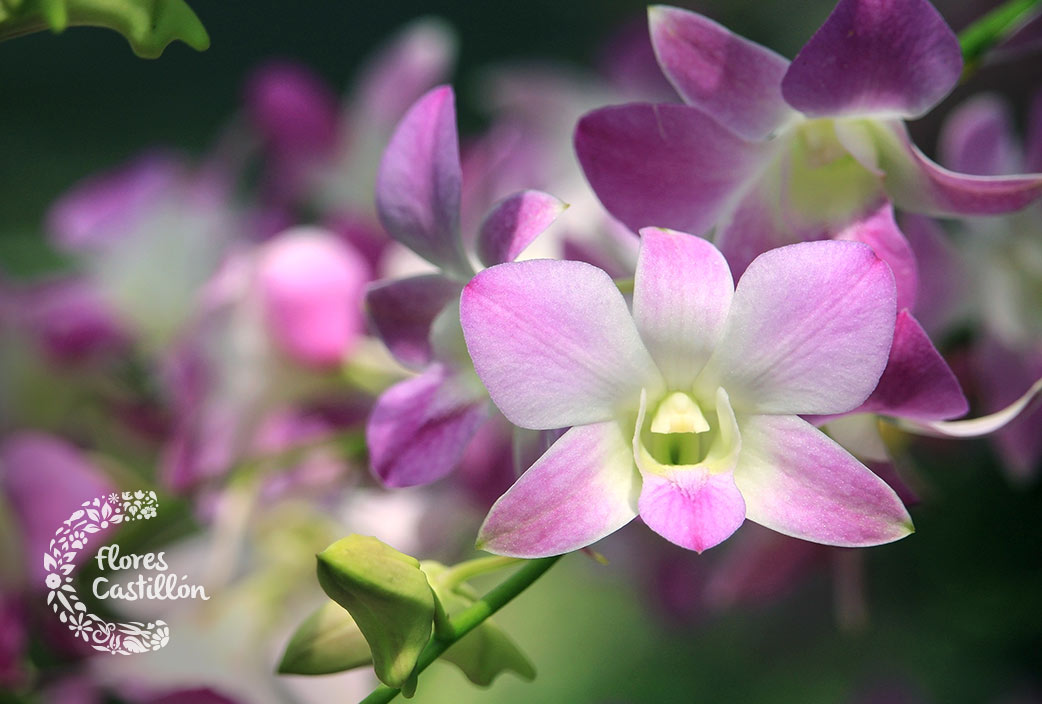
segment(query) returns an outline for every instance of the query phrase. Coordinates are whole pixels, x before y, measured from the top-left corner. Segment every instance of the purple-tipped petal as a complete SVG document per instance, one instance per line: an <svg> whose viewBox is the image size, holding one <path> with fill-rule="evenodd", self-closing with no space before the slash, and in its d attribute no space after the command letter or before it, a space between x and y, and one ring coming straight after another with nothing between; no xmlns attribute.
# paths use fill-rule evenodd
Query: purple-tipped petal
<svg viewBox="0 0 1042 704"><path fill-rule="evenodd" d="M879 114L912 118L925 114L951 90L961 75L962 59L957 37L927 0L840 0L824 24L796 56L782 81L782 92L788 104L810 117Z"/></svg>
<svg viewBox="0 0 1042 704"><path fill-rule="evenodd" d="M727 263L717 249L706 240L683 233L655 228L646 228L641 231L641 247L636 271L633 301L633 316L642 339L670 387L674 389L686 389L690 387L717 345L729 311L734 287Z"/></svg>
<svg viewBox="0 0 1042 704"><path fill-rule="evenodd" d="M587 114L579 121L575 135L575 149L588 181L608 211L635 232L646 226L667 228L702 235L713 226L739 188L764 164L769 146L744 141L695 108L675 105L632 104L605 108Z"/></svg>
<svg viewBox="0 0 1042 704"><path fill-rule="evenodd" d="M386 487L404 487L430 483L449 474L459 462L468 443L488 416L488 404L477 380L435 363L419 376L396 384L383 393L376 402L365 429L373 473Z"/></svg>
<svg viewBox="0 0 1042 704"><path fill-rule="evenodd" d="M918 269L914 253L908 241L900 230L894 218L893 207L889 202L884 202L881 206L836 234L833 239L861 242L870 246L876 255L889 265L894 276L897 294L897 309L913 309L916 303L918 287Z"/></svg>
<svg viewBox="0 0 1042 704"><path fill-rule="evenodd" d="M927 420L944 420L964 415L968 409L968 403L954 374L936 349L923 329L906 309L898 314L889 360L875 390L858 410L891 416Z"/></svg>
<svg viewBox="0 0 1042 704"><path fill-rule="evenodd" d="M411 23L405 27L382 48L362 70L352 100L353 106L377 124L393 123L399 120L409 107L426 92L448 78L457 54L456 40L452 29L441 20L426 18Z"/></svg>
<svg viewBox="0 0 1042 704"><path fill-rule="evenodd" d="M861 243L825 241L796 244L766 252L753 262L738 283L723 337L697 384L710 391L720 386L726 389L737 412L826 414L846 412L862 403L874 389L885 366L894 331L896 312L894 283L890 268Z"/></svg>
<svg viewBox="0 0 1042 704"><path fill-rule="evenodd" d="M342 362L362 333L363 325L360 303L363 288L368 278L368 266L364 259L330 233L312 228L299 228L285 233L263 246L258 263L258 278L266 322L271 335L283 352L300 364L321 367L333 366Z"/></svg>
<svg viewBox="0 0 1042 704"><path fill-rule="evenodd" d="M427 93L411 107L398 126L383 156L377 178L376 203L381 223L392 237L432 263L456 275L467 276L471 270L463 250L459 232L460 198L462 177L453 90L448 86L441 86Z"/></svg>
<svg viewBox="0 0 1042 704"><path fill-rule="evenodd" d="M649 30L657 58L663 72L686 102L711 116L722 125L741 137L752 140L764 139L793 113L782 97L781 82L789 64L787 60L770 50L735 34L704 16L679 8L657 5L648 9Z"/></svg>
<svg viewBox="0 0 1042 704"><path fill-rule="evenodd" d="M429 337L432 323L445 306L459 297L462 287L459 283L436 274L389 281L371 285L365 295L365 306L371 328L398 361L407 367L420 368L432 360L432 351Z"/></svg>
<svg viewBox="0 0 1042 704"><path fill-rule="evenodd" d="M46 574L43 556L56 532L81 504L103 496L115 489L109 479L76 448L58 437L36 432L20 432L7 437L0 447L0 488L7 496L22 537L21 546L33 587L42 589ZM96 548L107 532L93 535L91 541Z"/></svg>
<svg viewBox="0 0 1042 704"><path fill-rule="evenodd" d="M1017 172L1020 160L1019 149L1013 139L1013 125L1008 105L1000 98L994 95L987 94L977 96L958 107L945 121L939 139L940 162L954 171L972 175L993 176Z"/></svg>
<svg viewBox="0 0 1042 704"><path fill-rule="evenodd" d="M477 244L477 255L482 264L487 267L506 262L514 261L529 244L540 234L566 209L567 205L555 197L541 191L527 190L507 197L495 205L480 227Z"/></svg>
<svg viewBox="0 0 1042 704"><path fill-rule="evenodd" d="M571 428L495 503L482 525L477 547L502 555L531 558L562 554L585 547L618 530L637 515L637 500L641 485L640 477L634 465L630 441L616 422L611 421Z"/></svg>
<svg viewBox="0 0 1042 704"><path fill-rule="evenodd" d="M464 289L461 299L461 321L468 349L476 369L494 402L511 422L530 429L552 429L613 419L620 404L637 402L642 387L661 385L659 373L640 339L627 305L612 280L602 271L582 262L532 260L498 265L479 273Z"/></svg>
<svg viewBox="0 0 1042 704"><path fill-rule="evenodd" d="M943 168L926 157L911 141L903 124L894 122L876 124L873 128L879 166L885 174L884 183L885 190L896 206L917 213L945 216L968 215L994 215L1018 210L1042 197L1042 174L1030 174L1010 176L976 176L957 173Z"/></svg>
<svg viewBox="0 0 1042 704"><path fill-rule="evenodd" d="M746 504L746 518L778 532L817 543L847 547L860 547L888 543L906 536L913 530L910 517L894 490L841 447L807 422L795 416L755 416L741 417L742 451L734 476Z"/></svg>
<svg viewBox="0 0 1042 704"><path fill-rule="evenodd" d="M718 544L732 535L745 520L745 503L730 472L712 474L700 468L682 468L667 475L644 474L638 509L642 520L654 531L675 544L699 553Z"/></svg>

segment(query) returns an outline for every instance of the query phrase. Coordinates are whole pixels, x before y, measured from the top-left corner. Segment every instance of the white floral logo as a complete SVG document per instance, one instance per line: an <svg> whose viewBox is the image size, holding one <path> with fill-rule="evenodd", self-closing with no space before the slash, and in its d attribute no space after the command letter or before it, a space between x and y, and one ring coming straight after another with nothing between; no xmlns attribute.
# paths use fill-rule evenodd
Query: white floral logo
<svg viewBox="0 0 1042 704"><path fill-rule="evenodd" d="M135 520L147 520L157 516L158 502L155 492L138 490L133 492L114 493L85 502L57 530L44 557L44 565L48 573L44 581L48 589L47 603L75 636L90 644L96 650L119 654L131 654L159 650L169 642L169 629L165 621L113 623L89 612L80 600L72 583L72 574L77 556L86 548L90 536L112 525Z"/></svg>

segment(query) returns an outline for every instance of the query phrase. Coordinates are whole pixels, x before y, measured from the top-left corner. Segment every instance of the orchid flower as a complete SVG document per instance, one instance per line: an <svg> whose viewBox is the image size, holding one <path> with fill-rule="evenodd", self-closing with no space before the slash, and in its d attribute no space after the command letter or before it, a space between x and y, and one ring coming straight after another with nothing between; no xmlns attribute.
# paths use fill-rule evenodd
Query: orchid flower
<svg viewBox="0 0 1042 704"><path fill-rule="evenodd" d="M650 33L661 68L687 105L633 104L605 108L585 115L576 129L575 146L588 180L609 211L632 229L655 224L713 237L738 276L758 253L789 243L820 238L874 207L884 197L905 210L936 215L982 215L1016 211L1042 195L1042 174L1006 177L972 176L949 171L932 162L911 142L902 121L924 115L947 94L959 79L962 63L957 37L927 0L840 0L833 12L791 63L768 49L737 36L706 17L680 9L654 5L649 11Z"/></svg>
<svg viewBox="0 0 1042 704"><path fill-rule="evenodd" d="M406 486L428 483L446 475L459 462L469 442L487 418L490 408L488 395L474 371L462 339L457 302L461 290L475 270L459 229L462 180L453 92L447 85L428 92L407 112L388 145L377 177L376 208L389 235L438 268L438 272L373 285L364 297L372 328L399 362L422 373L391 387L378 398L366 429L373 472L386 486ZM487 215L479 231L476 247L477 260L488 266L514 260L566 207L558 199L538 191L522 191L499 202Z"/></svg>
<svg viewBox="0 0 1042 704"><path fill-rule="evenodd" d="M635 279L632 315L610 277L585 263L538 260L500 265L478 274L462 292L460 320L477 371L497 406L515 424L536 430L572 426L494 505L482 528L478 543L492 552L522 557L553 555L585 547L640 516L649 527L678 545L700 551L726 540L746 518L786 534L826 544L850 546L876 545L899 539L912 531L910 518L894 490L799 414L843 413L866 401L883 372L894 334L896 295L891 269L862 244L846 242L801 243L760 255L735 287L721 252L703 239L672 231L644 228Z"/></svg>

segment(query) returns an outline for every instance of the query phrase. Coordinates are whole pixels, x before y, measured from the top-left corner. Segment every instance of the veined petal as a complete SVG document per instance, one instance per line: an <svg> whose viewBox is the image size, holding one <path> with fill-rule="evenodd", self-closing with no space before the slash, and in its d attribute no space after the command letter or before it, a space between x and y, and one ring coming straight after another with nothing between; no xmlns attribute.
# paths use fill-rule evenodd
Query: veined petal
<svg viewBox="0 0 1042 704"><path fill-rule="evenodd" d="M376 204L381 223L392 237L432 263L451 273L465 277L472 271L463 250L459 230L461 184L462 180L453 90L448 86L442 86L429 91L413 105L400 122L385 151L377 177Z"/></svg>
<svg viewBox="0 0 1042 704"><path fill-rule="evenodd" d="M533 190L525 190L507 197L495 205L483 222L478 235L477 252L479 259L486 267L515 260L527 246L553 222L568 207L562 201L544 192Z"/></svg>
<svg viewBox="0 0 1042 704"><path fill-rule="evenodd" d="M752 416L739 416L742 439L742 452L734 474L736 483L746 501L746 518L784 534L828 545L859 547L888 543L906 536L913 530L910 517L894 490L841 447L807 422L795 416Z"/></svg>
<svg viewBox="0 0 1042 704"><path fill-rule="evenodd" d="M719 385L726 389L737 412L826 414L846 412L862 403L875 387L886 363L894 331L896 294L890 268L861 243L824 241L795 244L766 252L750 265L737 286L724 334L716 350L696 384L706 394Z"/></svg>
<svg viewBox="0 0 1042 704"><path fill-rule="evenodd" d="M636 270L633 299L633 317L641 337L671 389L688 389L716 347L726 320L735 287L727 263L717 249L706 240L688 234L657 228L644 228L641 232L641 247Z"/></svg>
<svg viewBox="0 0 1042 704"><path fill-rule="evenodd" d="M906 431L929 436L962 438L986 435L1002 428L1026 412L1042 393L1042 379L1039 379L1018 399L1006 407L994 413L975 418L952 421L920 421L909 419L897 419L897 425Z"/></svg>
<svg viewBox="0 0 1042 704"><path fill-rule="evenodd" d="M889 360L876 388L858 411L921 420L939 420L959 417L968 411L968 403L954 374L918 323L906 309L898 314Z"/></svg>
<svg viewBox="0 0 1042 704"><path fill-rule="evenodd" d="M622 295L605 272L585 263L567 261L533 260L503 264L482 271L465 287L461 299L461 321L467 346L475 367L495 403L512 423L532 429L551 429L610 420L624 404L635 405L642 387L662 385L661 378L638 333Z"/></svg>
<svg viewBox="0 0 1042 704"><path fill-rule="evenodd" d="M648 9L649 31L657 59L663 72L685 102L705 112L726 128L745 139L756 140L765 138L794 113L781 96L781 82L789 64L787 60L770 50L735 34L704 16L682 9L655 4Z"/></svg>
<svg viewBox="0 0 1042 704"><path fill-rule="evenodd" d="M373 473L387 487L403 487L430 483L450 473L459 462L468 443L488 416L488 403L477 380L467 378L466 373L433 363L423 374L392 386L379 397L367 422L366 437Z"/></svg>
<svg viewBox="0 0 1042 704"><path fill-rule="evenodd" d="M833 239L861 242L870 246L876 255L889 265L895 280L898 309L913 309L916 302L918 286L918 274L916 258L910 244L899 228L894 218L893 207L889 202L885 202L865 217L858 220L836 234Z"/></svg>
<svg viewBox="0 0 1042 704"><path fill-rule="evenodd" d="M1008 105L996 95L985 94L976 96L960 106L945 120L939 139L940 162L954 171L968 174L990 176L1014 173L1019 167L1019 149L1013 139L1014 130Z"/></svg>
<svg viewBox="0 0 1042 704"><path fill-rule="evenodd" d="M1010 176L973 176L949 171L930 160L912 143L903 124L897 121L864 123L872 131L877 150L878 165L885 174L884 183L885 190L896 206L918 213L946 216L961 215L993 215L1019 210L1042 196L1042 174L1029 174Z"/></svg>
<svg viewBox="0 0 1042 704"><path fill-rule="evenodd" d="M925 114L953 88L962 71L962 58L957 38L936 10L925 0L841 0L826 21L794 59L782 82L782 92L789 105L811 117L879 114L912 118Z"/></svg>
<svg viewBox="0 0 1042 704"><path fill-rule="evenodd" d="M588 113L579 121L575 135L575 149L588 181L609 212L634 231L647 226L666 227L695 234L703 234L712 227L742 184L752 177L769 156L770 145L747 142L734 135L698 109L686 106L661 104L632 104L605 108Z"/></svg>
<svg viewBox="0 0 1042 704"><path fill-rule="evenodd" d="M395 358L405 366L417 368L426 364L433 358L429 337L433 321L449 302L459 297L462 286L458 283L440 275L435 274L390 281L371 285L365 293L365 307L371 328L387 347Z"/></svg>
<svg viewBox="0 0 1042 704"><path fill-rule="evenodd" d="M637 498L642 483L634 465L630 442L616 422L610 421L571 428L494 504L479 531L478 548L503 555L532 558L561 554L585 547L618 530L637 515Z"/></svg>

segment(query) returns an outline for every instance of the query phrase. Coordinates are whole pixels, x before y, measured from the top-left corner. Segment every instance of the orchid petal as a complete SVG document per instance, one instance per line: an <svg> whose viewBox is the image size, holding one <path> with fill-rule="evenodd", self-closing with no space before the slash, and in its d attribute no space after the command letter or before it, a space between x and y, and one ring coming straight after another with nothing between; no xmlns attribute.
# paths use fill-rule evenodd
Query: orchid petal
<svg viewBox="0 0 1042 704"><path fill-rule="evenodd" d="M770 50L735 34L704 16L678 8L658 5L649 7L648 18L652 44L663 72L687 104L694 106L740 137L752 140L764 139L793 113L782 97L781 82L789 64L787 60Z"/></svg>
<svg viewBox="0 0 1042 704"><path fill-rule="evenodd" d="M695 386L707 391L723 385L737 411L768 413L830 414L849 411L864 401L873 390L885 366L894 331L896 313L894 281L889 267L874 255L870 248L860 243L827 241L796 244L765 252L752 263L738 283L723 337Z"/></svg>
<svg viewBox="0 0 1042 704"><path fill-rule="evenodd" d="M511 422L530 429L550 429L605 421L614 418L621 404L635 403L642 387L661 384L661 378L639 336L625 301L610 278L602 271L582 262L530 260L499 265L480 272L464 289L461 299L461 321L467 345L475 367L495 403Z"/></svg>
<svg viewBox="0 0 1042 704"><path fill-rule="evenodd" d="M450 301L457 299L462 288L460 284L440 275L435 274L407 278L371 285L365 293L365 307L371 328L387 347L396 360L408 367L419 368L431 361L432 353L429 338L433 321Z"/></svg>
<svg viewBox="0 0 1042 704"><path fill-rule="evenodd" d="M969 302L968 292L964 282L969 278L966 268L957 251L942 228L936 221L924 216L905 213L901 219L901 228L914 252L918 274L918 291L915 317L927 332L933 335L949 330L964 313L964 309Z"/></svg>
<svg viewBox="0 0 1042 704"><path fill-rule="evenodd" d="M503 555L531 558L561 554L585 547L621 528L637 515L637 499L641 484L639 475L634 466L630 441L615 421L570 428L493 506L479 531L478 548Z"/></svg>
<svg viewBox="0 0 1042 704"><path fill-rule="evenodd" d="M898 227L894 218L893 207L889 202L884 202L881 206L836 234L833 239L860 242L869 245L877 256L889 265L894 276L897 294L897 309L912 309L915 305L918 287L918 272L916 259L910 244Z"/></svg>
<svg viewBox="0 0 1042 704"><path fill-rule="evenodd" d="M382 394L375 405L366 427L366 438L374 475L387 487L403 487L430 483L450 473L459 462L467 445L488 415L488 405L478 381L440 364L433 364L421 375L394 385Z"/></svg>
<svg viewBox="0 0 1042 704"><path fill-rule="evenodd" d="M542 191L528 190L510 196L497 203L486 217L480 228L477 245L478 258L486 267L515 260L527 246L553 222L568 207L562 201Z"/></svg>
<svg viewBox="0 0 1042 704"><path fill-rule="evenodd" d="M450 86L441 86L427 93L414 104L400 122L384 154L377 177L376 204L381 223L392 237L432 263L451 273L466 277L472 271L463 250L459 230L461 184L462 180L453 92Z"/></svg>
<svg viewBox="0 0 1042 704"><path fill-rule="evenodd" d="M938 420L959 417L968 411L968 403L954 374L918 323L906 309L898 314L889 360L876 388L858 411L921 420Z"/></svg>
<svg viewBox="0 0 1042 704"><path fill-rule="evenodd" d="M897 419L895 424L906 431L927 436L959 438L977 437L994 432L1004 427L1027 411L1035 400L1042 395L1042 379L1039 379L1017 400L997 412L975 418L952 421L920 421L909 419Z"/></svg>
<svg viewBox="0 0 1042 704"><path fill-rule="evenodd" d="M727 263L717 249L704 239L683 233L657 228L641 229L641 247L636 270L633 300L633 317L640 335L670 387L674 389L686 389L690 387L719 341L729 310L734 287Z"/></svg>
<svg viewBox="0 0 1042 704"><path fill-rule="evenodd" d="M734 474L736 483L746 502L746 518L778 532L817 543L847 547L860 547L888 543L906 536L913 530L910 517L894 490L836 443L804 420L794 416L753 416L739 418L742 435L742 452Z"/></svg>
<svg viewBox="0 0 1042 704"><path fill-rule="evenodd" d="M329 233L314 228L300 228L288 231L265 245L259 257L258 276L266 321L273 338L283 351L301 364L316 366L329 366L339 364L351 350L362 333L362 315L358 302L368 277L368 266L363 258Z"/></svg>
<svg viewBox="0 0 1042 704"><path fill-rule="evenodd" d="M286 61L273 61L261 67L250 76L245 89L245 108L252 125L280 157L289 158L314 157L336 146L339 107L336 95L320 78L304 65Z"/></svg>
<svg viewBox="0 0 1042 704"><path fill-rule="evenodd" d="M609 212L634 231L647 226L665 227L702 235L713 226L738 188L754 175L766 157L769 146L747 142L737 137L697 109L681 105L631 104L605 108L587 114L579 121L575 135L575 149L588 181Z"/></svg>
<svg viewBox="0 0 1042 704"><path fill-rule="evenodd" d="M1011 348L996 338L988 336L973 350L971 361L985 409L1002 408L1033 380L1042 376L1042 349L1037 348L1032 352ZM1033 408L1025 410L1007 425L996 431L993 440L1012 479L1021 481L1033 479L1037 472L1042 454L1042 404L1035 404Z"/></svg>
<svg viewBox="0 0 1042 704"><path fill-rule="evenodd" d="M953 88L962 71L962 58L957 38L937 11L925 0L841 0L826 21L794 59L782 82L782 92L789 105L811 117L882 114L912 118L925 114Z"/></svg>
<svg viewBox="0 0 1042 704"><path fill-rule="evenodd" d="M878 417L871 413L858 413L847 414L829 419L823 428L831 438L862 462L889 462L890 457L880 433Z"/></svg>
<svg viewBox="0 0 1042 704"><path fill-rule="evenodd" d="M1017 171L1020 148L1012 141L1013 127L1008 105L995 95L978 95L961 105L945 120L939 139L940 161L954 171L975 175L990 176L1008 174Z"/></svg>
<svg viewBox="0 0 1042 704"><path fill-rule="evenodd" d="M949 171L930 160L911 142L904 125L898 122L862 124L862 127L873 132L879 166L885 174L884 188L896 206L918 213L946 216L961 215L991 215L1015 211L1042 197L1042 174L1029 174L1013 176L973 176ZM844 128L837 124L837 131Z"/></svg>

